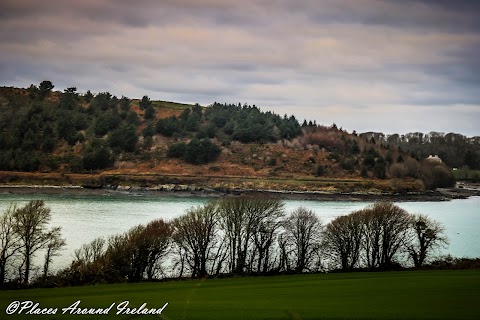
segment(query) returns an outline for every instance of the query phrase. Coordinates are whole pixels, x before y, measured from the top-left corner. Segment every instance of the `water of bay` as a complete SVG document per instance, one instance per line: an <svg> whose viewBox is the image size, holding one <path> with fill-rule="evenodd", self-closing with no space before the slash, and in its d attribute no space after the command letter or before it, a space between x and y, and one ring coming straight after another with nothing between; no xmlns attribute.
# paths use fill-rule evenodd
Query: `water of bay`
<svg viewBox="0 0 480 320"><path fill-rule="evenodd" d="M106 238L111 235L122 233L139 224L145 224L155 219L169 220L186 212L189 208L207 203L210 199L199 197L163 197L128 195L80 195L44 194L0 194L0 212L4 211L11 203L22 205L31 200L42 199L51 210L52 216L51 226L62 226L62 236L66 239L67 245L59 257L55 258L54 267L58 268L67 266L72 259L74 250L98 237ZM401 202L397 204L411 213L422 213L442 223L445 227L450 244L442 253L460 257L480 257L480 197L473 197L469 199L455 200L444 202ZM301 206L312 210L318 214L325 224L337 216L344 215L367 206L370 202L326 201L299 200L285 200L285 209L290 212Z"/></svg>

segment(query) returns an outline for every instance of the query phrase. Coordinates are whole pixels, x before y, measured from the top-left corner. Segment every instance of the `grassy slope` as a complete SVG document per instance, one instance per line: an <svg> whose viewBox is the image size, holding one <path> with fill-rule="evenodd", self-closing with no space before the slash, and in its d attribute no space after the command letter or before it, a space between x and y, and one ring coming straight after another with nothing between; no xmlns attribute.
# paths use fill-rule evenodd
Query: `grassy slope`
<svg viewBox="0 0 480 320"><path fill-rule="evenodd" d="M164 312L164 319L480 319L480 310L478 306L480 295L480 271L427 271L425 272L407 272L328 274L226 279L184 281L178 282L107 285L67 288L41 289L0 292L0 318L4 318L6 306L13 300L32 300L41 303L42 307L66 307L81 299L83 307L107 307L113 302L118 303L129 299L131 307L138 307L145 301L150 308L160 308L165 302L169 303ZM105 319L109 317L103 316L77 316L71 318ZM111 318L124 319L129 318L115 315L116 310L112 309L109 314ZM65 318L58 316L41 316L42 319ZM23 317L15 315L6 318L18 319ZM24 316L25 320L35 318L31 316ZM141 320L155 317L141 316Z"/></svg>

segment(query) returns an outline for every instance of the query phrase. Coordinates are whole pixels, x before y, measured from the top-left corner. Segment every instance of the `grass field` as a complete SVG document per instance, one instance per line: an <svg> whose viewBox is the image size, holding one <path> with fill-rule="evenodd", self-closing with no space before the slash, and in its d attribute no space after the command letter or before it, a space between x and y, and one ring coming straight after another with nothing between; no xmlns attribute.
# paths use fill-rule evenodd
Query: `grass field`
<svg viewBox="0 0 480 320"><path fill-rule="evenodd" d="M480 170L460 169L453 171L455 179L458 181L463 181L461 180L468 181L476 182L480 181Z"/></svg>
<svg viewBox="0 0 480 320"><path fill-rule="evenodd" d="M198 280L173 282L107 285L46 289L36 289L12 291L0 291L0 319L61 319L65 318L78 319L210 319L480 319L480 271L424 271L412 272L360 273L303 275L247 278ZM39 302L39 308L58 308L57 315L30 315L6 314L7 307L14 301L27 301ZM140 307L143 303L147 303L147 308L160 308L168 302L161 316L133 315L116 315L118 303L129 300L129 307ZM81 299L80 308L106 308L115 303L108 315L62 315L62 308L67 308L77 301Z"/></svg>

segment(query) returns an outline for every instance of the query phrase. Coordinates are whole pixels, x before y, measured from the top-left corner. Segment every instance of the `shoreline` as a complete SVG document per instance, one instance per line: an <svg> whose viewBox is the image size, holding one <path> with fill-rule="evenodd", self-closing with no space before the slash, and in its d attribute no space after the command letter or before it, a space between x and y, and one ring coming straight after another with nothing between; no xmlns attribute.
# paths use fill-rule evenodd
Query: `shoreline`
<svg viewBox="0 0 480 320"><path fill-rule="evenodd" d="M0 195L11 194L39 195L43 194L50 195L67 195L80 196L85 195L104 196L119 195L142 196L165 197L198 197L213 198L243 196L256 196L261 195L278 199L293 200L338 201L381 201L404 202L426 202L430 201L434 202L447 201L454 199L466 199L472 196L480 196L480 186L461 183L456 188L441 189L419 193L398 194L386 193L360 192L349 192L345 193L339 192L312 191L264 190L258 189L254 190L242 189L227 190L229 189L218 190L194 187L186 185L170 185L152 188L151 187L121 186L98 186L92 187L69 185L71 186L43 185L0 185Z"/></svg>

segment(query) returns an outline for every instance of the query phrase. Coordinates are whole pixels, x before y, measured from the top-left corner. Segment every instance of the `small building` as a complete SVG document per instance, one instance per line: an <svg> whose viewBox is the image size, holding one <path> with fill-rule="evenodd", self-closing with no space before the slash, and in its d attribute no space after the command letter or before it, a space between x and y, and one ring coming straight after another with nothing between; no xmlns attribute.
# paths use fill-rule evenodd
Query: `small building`
<svg viewBox="0 0 480 320"><path fill-rule="evenodd" d="M438 155L429 155L426 159L426 160L434 162L442 163L441 157L440 159Z"/></svg>

